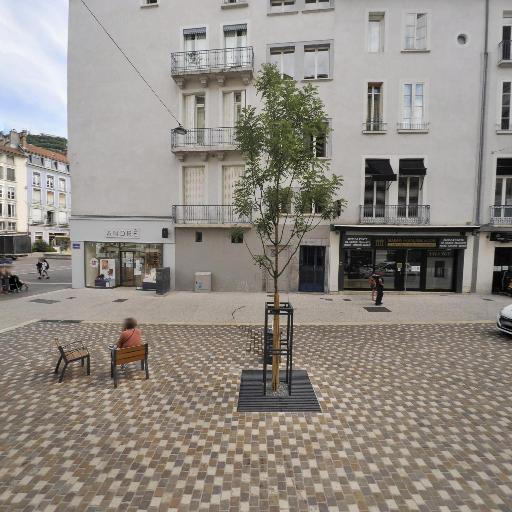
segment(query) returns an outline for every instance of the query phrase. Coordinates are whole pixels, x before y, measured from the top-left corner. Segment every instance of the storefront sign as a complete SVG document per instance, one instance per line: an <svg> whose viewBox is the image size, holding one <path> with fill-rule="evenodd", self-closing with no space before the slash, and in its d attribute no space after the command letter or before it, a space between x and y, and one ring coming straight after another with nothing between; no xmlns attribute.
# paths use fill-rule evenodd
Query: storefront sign
<svg viewBox="0 0 512 512"><path fill-rule="evenodd" d="M344 247L349 248L372 248L372 240L369 236L351 235L347 235L344 240Z"/></svg>
<svg viewBox="0 0 512 512"><path fill-rule="evenodd" d="M132 239L136 239L140 238L140 232L138 228L131 228L121 229L115 228L117 229L107 229L105 233L106 238L119 238Z"/></svg>
<svg viewBox="0 0 512 512"><path fill-rule="evenodd" d="M445 237L440 239L439 240L439 246L438 244L439 249L467 249L467 241L466 237Z"/></svg>
<svg viewBox="0 0 512 512"><path fill-rule="evenodd" d="M453 252L450 250L443 250L445 251L440 250L434 251L436 250L432 251L428 251L427 254L428 257L440 258L444 258L453 257Z"/></svg>
<svg viewBox="0 0 512 512"><path fill-rule="evenodd" d="M504 243L508 242L512 242L512 232L492 232L490 236L490 240Z"/></svg>
<svg viewBox="0 0 512 512"><path fill-rule="evenodd" d="M387 239L387 247L390 248L437 248L437 240L434 238L415 238L395 237L391 237Z"/></svg>
<svg viewBox="0 0 512 512"><path fill-rule="evenodd" d="M81 244L79 243L73 243L72 246L73 249L79 249L81 248Z"/></svg>

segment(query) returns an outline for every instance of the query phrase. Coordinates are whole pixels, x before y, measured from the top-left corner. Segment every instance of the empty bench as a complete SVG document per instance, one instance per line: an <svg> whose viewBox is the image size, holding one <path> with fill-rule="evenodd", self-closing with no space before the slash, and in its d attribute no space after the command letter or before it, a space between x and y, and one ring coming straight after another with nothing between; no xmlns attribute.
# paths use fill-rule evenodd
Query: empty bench
<svg viewBox="0 0 512 512"><path fill-rule="evenodd" d="M65 363L59 378L59 383L62 383L68 364L80 361L83 368L85 361L86 363L86 367L87 375L90 375L90 353L83 343L78 341L68 343L63 345L57 340L55 340L56 347L59 351L60 355L59 359L55 368L54 373L57 374L62 361Z"/></svg>

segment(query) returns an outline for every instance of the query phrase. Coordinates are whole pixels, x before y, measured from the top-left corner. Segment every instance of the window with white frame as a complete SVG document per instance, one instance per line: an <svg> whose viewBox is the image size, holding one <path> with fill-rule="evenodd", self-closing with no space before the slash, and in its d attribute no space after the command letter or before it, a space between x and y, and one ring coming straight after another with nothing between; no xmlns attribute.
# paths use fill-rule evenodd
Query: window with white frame
<svg viewBox="0 0 512 512"><path fill-rule="evenodd" d="M37 186L37 187L41 186L41 177L39 173L33 173L32 182L33 186Z"/></svg>
<svg viewBox="0 0 512 512"><path fill-rule="evenodd" d="M3 217L4 215L4 210L3 205L4 207L3 203L0 203L0 217Z"/></svg>
<svg viewBox="0 0 512 512"><path fill-rule="evenodd" d="M381 12L370 12L368 16L368 53L379 53L384 51L385 22L385 13Z"/></svg>
<svg viewBox="0 0 512 512"><path fill-rule="evenodd" d="M305 8L308 9L317 9L326 8L330 7L331 3L331 0L305 0Z"/></svg>
<svg viewBox="0 0 512 512"><path fill-rule="evenodd" d="M313 153L316 158L327 158L328 154L327 150L328 142L328 123L325 126L325 131L321 133L317 133L317 134L310 137L310 142Z"/></svg>
<svg viewBox="0 0 512 512"><path fill-rule="evenodd" d="M425 117L425 100L424 96L425 92L425 88L424 83L403 83L402 106L402 119L399 128L406 130L421 130L426 128Z"/></svg>
<svg viewBox="0 0 512 512"><path fill-rule="evenodd" d="M50 175L49 174L46 178L46 184L47 188L53 189L54 187L54 177Z"/></svg>
<svg viewBox="0 0 512 512"><path fill-rule="evenodd" d="M317 46L304 46L304 79L325 79L330 77L330 45L321 45Z"/></svg>
<svg viewBox="0 0 512 512"><path fill-rule="evenodd" d="M40 204L41 202L41 190L39 189L33 189L32 196L32 201L33 203Z"/></svg>
<svg viewBox="0 0 512 512"><path fill-rule="evenodd" d="M11 231L15 231L17 230L17 226L16 222L8 222L8 230Z"/></svg>
<svg viewBox="0 0 512 512"><path fill-rule="evenodd" d="M66 190L66 180L63 178L59 178L59 190L65 192Z"/></svg>
<svg viewBox="0 0 512 512"><path fill-rule="evenodd" d="M52 191L47 191L46 202L47 205L52 206L54 205L55 199L54 192Z"/></svg>
<svg viewBox="0 0 512 512"><path fill-rule="evenodd" d="M37 208L33 208L32 211L32 222L37 223L42 222L42 213L41 209Z"/></svg>
<svg viewBox="0 0 512 512"><path fill-rule="evenodd" d="M231 91L223 94L223 126L228 127L234 127L240 118L242 110L245 106L245 91Z"/></svg>
<svg viewBox="0 0 512 512"><path fill-rule="evenodd" d="M3 197L3 189L0 185L0 199L4 198Z"/></svg>
<svg viewBox="0 0 512 512"><path fill-rule="evenodd" d="M206 27L199 27L201 28L184 29L183 33L184 35L184 49L186 53L187 51L188 64L200 64L201 61L197 53L207 49L207 38Z"/></svg>
<svg viewBox="0 0 512 512"><path fill-rule="evenodd" d="M500 128L502 130L507 130L507 131L512 129L511 122L511 102L512 82L508 81L502 83L501 98Z"/></svg>
<svg viewBox="0 0 512 512"><path fill-rule="evenodd" d="M16 193L15 188L11 187L8 187L7 190L7 199L14 200L16 197Z"/></svg>
<svg viewBox="0 0 512 512"><path fill-rule="evenodd" d="M0 180L3 180L4 178L4 170L3 166L0 166Z"/></svg>
<svg viewBox="0 0 512 512"><path fill-rule="evenodd" d="M283 48L272 48L270 51L270 62L276 66L280 73L283 78L293 79L295 75L295 47L289 47Z"/></svg>
<svg viewBox="0 0 512 512"><path fill-rule="evenodd" d="M66 208L66 194L63 193L59 193L59 207L62 208Z"/></svg>
<svg viewBox="0 0 512 512"><path fill-rule="evenodd" d="M387 181L380 181L376 180L371 176L366 176L365 179L364 202L364 217L384 217L385 213Z"/></svg>
<svg viewBox="0 0 512 512"><path fill-rule="evenodd" d="M420 197L423 177L418 176L399 176L398 183L398 215L406 217L416 217L418 214L418 207L421 203Z"/></svg>
<svg viewBox="0 0 512 512"><path fill-rule="evenodd" d="M494 207L492 210L492 217L497 218L505 218L509 219L512 218L512 170L510 166L512 159L498 159L498 172L500 172L500 167L508 168L506 172L510 172L511 174L507 175L500 174L496 177L494 203ZM509 165L503 166L502 162L505 162Z"/></svg>
<svg viewBox="0 0 512 512"><path fill-rule="evenodd" d="M14 165L15 161L14 160L14 156L10 155L6 155L6 160L8 164Z"/></svg>
<svg viewBox="0 0 512 512"><path fill-rule="evenodd" d="M385 126L383 120L383 82L371 82L367 84L367 112L365 130L368 131L385 131Z"/></svg>
<svg viewBox="0 0 512 512"><path fill-rule="evenodd" d="M427 50L427 36L428 34L427 29L428 17L427 13L414 12L416 13L406 13L405 30L404 50Z"/></svg>
<svg viewBox="0 0 512 512"><path fill-rule="evenodd" d="M296 4L295 0L270 0L270 13L290 12L296 10Z"/></svg>
<svg viewBox="0 0 512 512"><path fill-rule="evenodd" d="M15 173L15 169L9 168L7 168L6 177L7 181L15 181L16 179Z"/></svg>
<svg viewBox="0 0 512 512"><path fill-rule="evenodd" d="M67 216L66 212L59 212L58 215L58 221L60 225L67 224L68 220L67 221Z"/></svg>
<svg viewBox="0 0 512 512"><path fill-rule="evenodd" d="M7 216L8 218L12 218L16 217L16 205L12 203L8 203L10 204L7 204Z"/></svg>

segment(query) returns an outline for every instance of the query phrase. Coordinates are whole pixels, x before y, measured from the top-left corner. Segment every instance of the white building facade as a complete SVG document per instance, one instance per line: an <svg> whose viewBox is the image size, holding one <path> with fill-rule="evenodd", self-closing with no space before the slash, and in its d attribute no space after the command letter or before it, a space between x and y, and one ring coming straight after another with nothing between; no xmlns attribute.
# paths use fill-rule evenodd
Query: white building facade
<svg viewBox="0 0 512 512"><path fill-rule="evenodd" d="M26 157L20 145L20 136L16 131L12 131L6 135L0 134L0 234L21 232L28 233L28 208L26 192L27 187L26 174Z"/></svg>
<svg viewBox="0 0 512 512"><path fill-rule="evenodd" d="M254 265L246 247L231 229L235 226L244 228L243 240L257 251L257 241L247 219L240 218L233 209L233 187L244 168L244 159L237 149L233 127L243 105L259 103L252 82L262 63L274 62L283 73L302 84L314 82L326 106L332 131L326 143L318 146L318 156L329 160L331 172L344 176L343 196L349 205L333 223L322 225L307 236L281 283L283 290L327 292L368 288L367 276L375 270L385 275L386 289L459 292L486 287L487 258L480 258L486 269L481 274L476 252L485 244L478 226L489 220L477 215L477 198L481 195L492 209L494 179L488 177L493 164L489 147L481 159L482 130L499 140L508 138L489 126L489 113L482 128L482 89L485 73L485 0L378 1L320 0L181 1L89 0L90 7L187 130L186 136L173 131L176 124L78 1L70 4L69 59L69 156L73 172L73 206L71 224L74 287L135 286L151 289L156 267L169 266L174 289L193 290L195 272L211 272L213 291L259 291L267 289L266 275ZM512 70L489 63L489 97ZM498 27L506 14L506 2L490 1L490 25Z"/></svg>
<svg viewBox="0 0 512 512"><path fill-rule="evenodd" d="M27 200L29 207L29 226L32 242L41 240L53 247L62 245L70 237L69 222L71 211L71 180L70 169L67 158L64 154L29 144L24 140L23 148L27 156Z"/></svg>

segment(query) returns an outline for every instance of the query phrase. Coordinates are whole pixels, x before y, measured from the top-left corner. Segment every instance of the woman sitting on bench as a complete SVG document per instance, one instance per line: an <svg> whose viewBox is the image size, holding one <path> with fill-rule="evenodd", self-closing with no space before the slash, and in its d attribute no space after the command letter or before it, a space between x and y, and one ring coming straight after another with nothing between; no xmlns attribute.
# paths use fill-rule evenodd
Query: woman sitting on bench
<svg viewBox="0 0 512 512"><path fill-rule="evenodd" d="M137 326L137 321L133 318L126 318L123 325L123 330L117 343L117 349L132 347L142 345L141 335L141 331Z"/></svg>

